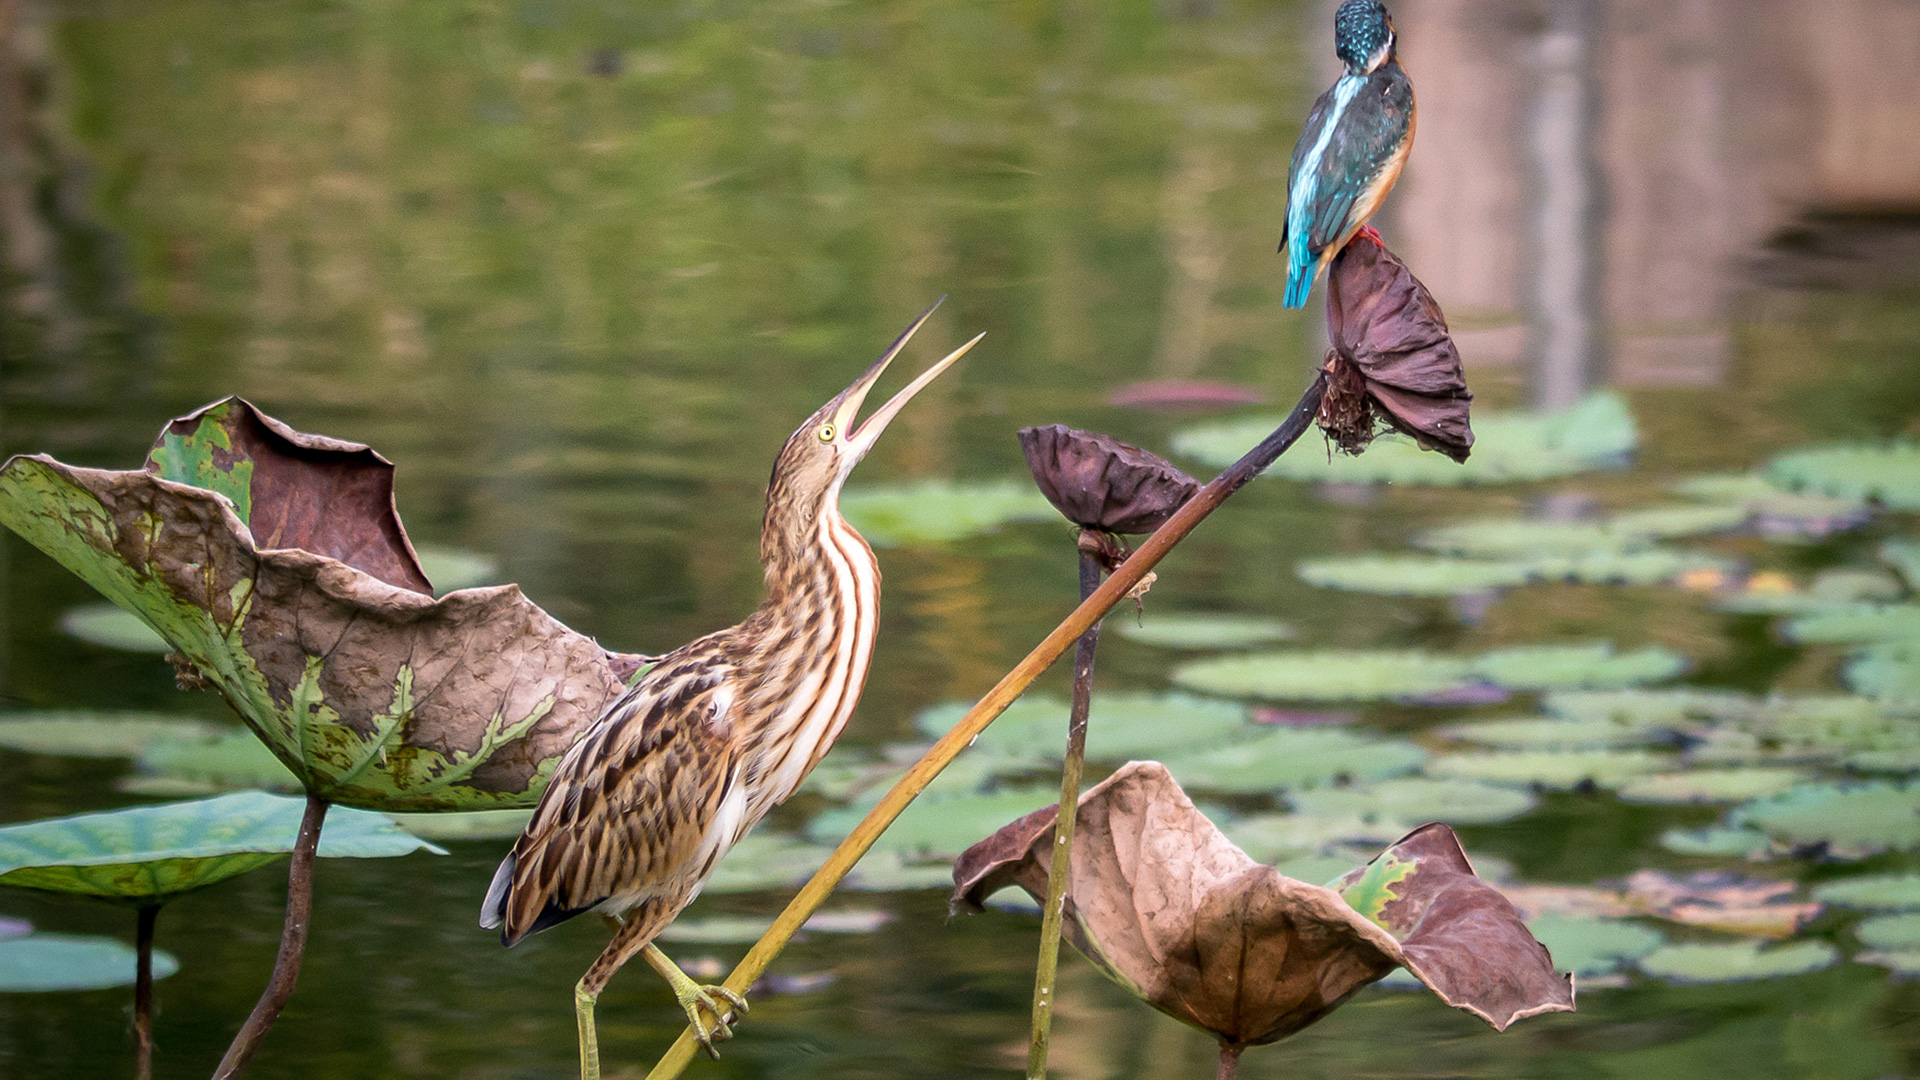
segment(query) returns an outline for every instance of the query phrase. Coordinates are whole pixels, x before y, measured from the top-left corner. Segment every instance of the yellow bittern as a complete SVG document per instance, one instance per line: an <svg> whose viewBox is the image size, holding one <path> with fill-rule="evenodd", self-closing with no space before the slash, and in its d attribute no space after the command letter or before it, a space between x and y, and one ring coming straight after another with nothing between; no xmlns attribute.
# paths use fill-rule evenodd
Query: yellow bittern
<svg viewBox="0 0 1920 1080"><path fill-rule="evenodd" d="M868 391L932 312L930 307L865 373L806 420L787 440L772 470L760 544L767 598L745 621L669 652L599 718L563 756L529 824L496 873L483 904L481 927L500 928L505 945L591 909L609 918L615 935L575 988L584 1077L599 1076L593 1005L612 974L639 953L666 979L704 1047L713 1055L713 1039L731 1037L729 1009L747 1012L746 1001L724 986L698 986L653 944L654 937L694 898L722 856L773 807L791 795L840 734L861 695L876 639L880 574L870 547L838 512L841 486L901 407L981 339L977 336L921 374L856 428L852 425Z"/></svg>

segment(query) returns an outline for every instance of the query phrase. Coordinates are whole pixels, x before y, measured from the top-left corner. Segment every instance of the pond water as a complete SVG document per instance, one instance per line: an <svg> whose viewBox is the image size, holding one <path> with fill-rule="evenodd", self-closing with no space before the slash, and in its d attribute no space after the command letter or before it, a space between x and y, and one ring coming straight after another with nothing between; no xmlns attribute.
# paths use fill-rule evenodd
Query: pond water
<svg viewBox="0 0 1920 1080"><path fill-rule="evenodd" d="M937 296L950 298L911 349L915 367L982 330L984 343L909 407L854 478L857 486L1026 481L1015 430L1064 421L1172 454L1192 429L1285 410L1325 347L1317 310L1283 312L1277 241L1288 155L1310 101L1333 76L1329 4L1202 0L730 3L30 0L0 7L7 302L0 335L0 443L87 466L134 468L165 419L236 392L301 429L368 442L398 464L398 506L416 542L479 554L556 617L616 648L656 653L740 619L758 600L757 534L765 473L784 436ZM1441 704L1274 692L1260 720L1340 721L1445 776L1499 780L1531 808L1460 827L1467 850L1515 886L1614 886L1637 870L1720 871L1798 886L1918 867L1916 843L1779 825L1765 859L1680 853L1662 835L1719 823L1737 799L1681 805L1621 797L1638 752L1667 772L1785 759L1791 785L1865 772L1897 786L1915 766L1912 634L1882 648L1895 689L1848 668L1860 639L1796 643L1766 611L1784 589L1873 602L1912 597L1889 543L1920 536L1912 510L1747 503L1734 527L1662 543L1685 561L1618 585L1603 573L1533 570L1531 583L1407 596L1309 585L1301 563L1369 553L1408 555L1416 529L1518 515L1568 522L1688 501L1673 485L1700 474L1746 472L1807 444L1920 438L1920 15L1905 2L1405 0L1394 9L1422 113L1411 165L1378 225L1447 310L1466 362L1477 414L1619 401L1595 438L1635 445L1552 478L1460 488L1261 479L1169 557L1137 623L1188 611L1283 619L1296 649L1417 649L1463 658L1510 646L1603 643L1652 663L1641 675L1547 677L1542 656L1480 669ZM1920 1074L1920 989L1867 962L1857 913L1829 905L1790 936L1836 945L1847 960L1800 976L1690 985L1651 963L1585 982L1578 1013L1529 1019L1501 1036L1419 992L1374 987L1314 1030L1244 1058L1245 1076L1878 1077ZM298 991L249 1076L533 1078L574 1074L571 987L605 936L581 919L506 951L474 919L506 840L447 840L449 856L320 863L312 944ZM790 949L725 1057L690 1076L971 1077L1020 1067L1038 918L1016 911L949 920L940 889L852 893L830 905L892 916L866 934L815 934ZM1072 606L1072 535L1046 520L883 548L883 630L867 694L831 765L925 740L916 715L982 693ZM97 594L11 534L0 545L0 698L8 709L139 710L233 724L218 698L180 692L157 654L87 644L60 627ZM1655 678L1670 655L1685 665L1666 685L1764 695L1879 693L1856 702L1878 735L1793 737L1731 705L1643 726L1600 765L1486 763L1444 726L1542 715L1538 687ZM286 885L274 867L170 904L158 932L181 969L158 984L157 1076L209 1073L271 967ZM1210 1076L1212 1042L1152 1012L1073 957L1063 962L1053 1066L1065 1078ZM0 994L0 1074L25 1079L129 1072L127 993ZM0 750L0 823L139 804L159 789L128 761ZM660 980L635 964L599 1008L609 1075L640 1076L680 1026ZM1101 646L1099 694L1210 688L1189 653L1113 632ZM1228 784L1201 799L1223 819L1266 821L1305 791L1369 790L1361 760L1280 790ZM0 913L47 930L132 937L126 911L9 890ZM1114 404L1118 390L1203 379L1265 403L1185 413ZM1300 867L1366 859L1352 827L1273 849ZM772 914L786 890L704 896L685 918ZM761 828L798 837L835 799L812 791ZM746 946L685 942L668 951L718 975ZM1749 940L1674 918L1640 918L1671 942ZM1005 791L1045 770L984 768ZM1481 560L1517 566L1543 540ZM1038 690L1065 694L1063 665ZM1287 460L1325 455L1310 437Z"/></svg>

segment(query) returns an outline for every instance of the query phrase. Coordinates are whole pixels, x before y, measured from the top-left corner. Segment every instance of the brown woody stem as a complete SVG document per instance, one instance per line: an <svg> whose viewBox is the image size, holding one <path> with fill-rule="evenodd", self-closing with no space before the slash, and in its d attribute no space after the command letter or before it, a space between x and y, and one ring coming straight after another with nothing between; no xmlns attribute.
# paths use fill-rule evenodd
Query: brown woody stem
<svg viewBox="0 0 1920 1080"><path fill-rule="evenodd" d="M153 1044L151 1021L152 975L152 945L159 904L139 907L136 918L136 950L137 960L134 1005L134 1026L136 1045L136 1080L151 1080Z"/></svg>
<svg viewBox="0 0 1920 1080"><path fill-rule="evenodd" d="M1147 540L932 747L846 837L728 977L723 985L743 995L805 922L907 805L1041 674L1119 603L1178 542L1232 494L1260 473L1303 434L1312 423L1325 390L1325 374L1318 374L1291 413L1274 432L1204 487ZM672 1080L691 1062L699 1044L687 1028L648 1074L649 1080Z"/></svg>
<svg viewBox="0 0 1920 1080"><path fill-rule="evenodd" d="M1063 913L1070 876L1070 856L1082 778L1094 661L1101 627L1097 621L1077 640L1074 665L1074 682L1054 847L1051 860L1033 999L1028 1068L1029 1080L1045 1079ZM1079 573L1080 595L1083 602L1099 587L1102 571L1101 557L1093 551L1080 552Z"/></svg>
<svg viewBox="0 0 1920 1080"><path fill-rule="evenodd" d="M287 907L280 947L268 985L217 1068L213 1080L229 1080L240 1075L288 1002L299 976L309 929L312 897L312 869L323 821L330 804L323 798L310 792L291 858Z"/></svg>
<svg viewBox="0 0 1920 1080"><path fill-rule="evenodd" d="M1220 1046L1219 1060L1216 1080L1235 1080L1239 1057L1245 1046L1238 1044L1227 1043L1223 1041Z"/></svg>

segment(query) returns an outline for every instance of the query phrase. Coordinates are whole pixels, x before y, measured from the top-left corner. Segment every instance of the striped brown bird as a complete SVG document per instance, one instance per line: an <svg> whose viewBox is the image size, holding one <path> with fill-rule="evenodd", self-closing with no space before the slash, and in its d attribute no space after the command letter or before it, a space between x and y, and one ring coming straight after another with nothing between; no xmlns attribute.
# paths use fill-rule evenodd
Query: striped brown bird
<svg viewBox="0 0 1920 1080"><path fill-rule="evenodd" d="M600 717L562 758L530 822L498 870L483 904L481 927L499 928L505 945L589 910L607 916L615 935L575 988L584 1077L599 1075L592 1007L611 976L637 953L665 977L707 1051L731 1033L729 1012L746 1013L746 1002L723 986L698 986L653 944L654 937L693 899L722 856L773 807L791 795L840 734L861 694L876 639L880 574L870 547L839 513L838 498L846 478L905 404L981 339L977 336L920 375L856 428L852 424L871 387L933 311L930 307L860 378L807 419L787 440L772 470L760 546L767 598L744 622L694 641L667 655Z"/></svg>

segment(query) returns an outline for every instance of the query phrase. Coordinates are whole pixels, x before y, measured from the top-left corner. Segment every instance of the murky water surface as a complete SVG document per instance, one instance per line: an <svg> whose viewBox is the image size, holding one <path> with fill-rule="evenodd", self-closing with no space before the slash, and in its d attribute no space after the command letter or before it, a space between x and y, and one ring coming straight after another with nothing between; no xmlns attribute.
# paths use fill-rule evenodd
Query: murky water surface
<svg viewBox="0 0 1920 1080"><path fill-rule="evenodd" d="M399 464L399 506L416 541L483 552L552 614L616 648L657 652L739 619L758 601L757 526L768 463L788 432L936 296L950 299L913 349L917 365L984 329L985 343L911 406L856 475L862 483L1023 478L1016 428L1051 421L1093 427L1162 451L1197 417L1108 404L1117 388L1152 379L1230 381L1283 409L1307 382L1323 336L1311 315L1280 310L1283 179L1300 118L1331 74L1328 4L1193 0L1063 3L177 2L28 0L4 46L7 259L0 442L88 466L133 467L165 419L235 392L300 428L369 442ZM1920 203L1915 9L1895 0L1651 5L1405 0L1395 11L1422 115L1411 167L1379 224L1454 321L1479 409L1560 406L1604 385L1624 395L1641 432L1630 466L1555 481L1458 489L1255 483L1164 564L1146 609L1279 615L1312 647L1414 647L1467 654L1502 645L1599 640L1684 654L1684 684L1761 693L1839 691L1842 650L1784 643L1767 617L1718 611L1709 590L1537 583L1469 604L1315 589L1295 575L1301 559L1405 547L1410 529L1469 517L1582 513L1663 502L1679 476L1750 468L1805 442L1920 436ZM562 1078L573 1069L572 985L605 936L584 919L505 951L473 922L502 841L468 841L443 858L321 863L306 973L252 1077ZM1311 1032L1245 1058L1247 1075L1863 1079L1920 1073L1920 990L1851 960L1809 976L1693 987L1633 975L1582 993L1578 1014L1532 1019L1502 1036L1420 994L1375 988ZM1036 920L1008 912L950 921L938 890L855 896L898 917L874 933L804 940L776 970L832 977L807 993L763 996L712 1077L956 1077L1009 1072L1022 1057ZM847 747L911 741L916 711L981 693L1071 606L1075 555L1065 527L1031 523L956 542L888 548L880 651ZM144 709L230 721L217 698L179 693L164 662L62 635L58 616L96 594L9 534L0 586L0 693L9 707ZM169 906L159 936L183 967L159 985L159 1076L205 1075L260 989L278 937L285 877L268 869ZM1528 882L1588 884L1652 866L1817 881L1862 864L1694 859L1659 846L1663 829L1715 822L1721 810L1634 804L1576 788L1511 821L1461 829L1467 846ZM1135 1003L1076 959L1065 962L1053 1060L1068 1078L1210 1076L1211 1042ZM0 995L0 1074L22 1078L124 1075L130 1065L126 993ZM129 805L128 764L0 751L0 822ZM1746 574L1873 566L1883 540L1916 534L1914 517L1882 513L1863 529L1790 545L1743 533L1689 543ZM658 979L635 964L601 1001L601 1037L615 1076L639 1076L679 1027ZM1358 706L1360 726L1420 741L1436 725L1535 712L1527 694L1498 706ZM132 936L125 911L8 892L0 912L52 930ZM1186 656L1108 634L1100 689L1159 691ZM775 892L702 899L691 916L777 911ZM1854 950L1849 915L1828 913L1801 933ZM676 946L684 962L730 965L743 946ZM823 803L808 795L762 827L795 831ZM1243 814L1277 805L1257 795L1222 804Z"/></svg>

